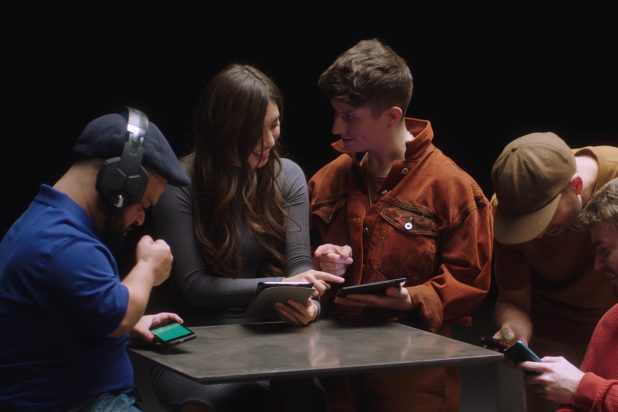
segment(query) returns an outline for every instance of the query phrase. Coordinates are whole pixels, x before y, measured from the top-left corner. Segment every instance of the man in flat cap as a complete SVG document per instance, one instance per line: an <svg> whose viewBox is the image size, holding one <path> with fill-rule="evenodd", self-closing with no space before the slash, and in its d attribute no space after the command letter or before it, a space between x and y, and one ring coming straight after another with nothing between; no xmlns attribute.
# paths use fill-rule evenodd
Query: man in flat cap
<svg viewBox="0 0 618 412"><path fill-rule="evenodd" d="M616 301L616 294L608 277L594 268L594 249L591 244L589 230L576 227L577 216L599 188L618 175L618 148L607 146L588 147L572 150L556 133L530 133L509 143L493 165L492 180L495 193L495 224L494 267L498 290L495 319L500 329L494 336L507 341L520 339L529 344L541 355L561 355L577 366L581 363L591 335L599 319ZM543 399L533 387L527 387L526 397L529 411L555 410L557 406Z"/></svg>
<svg viewBox="0 0 618 412"><path fill-rule="evenodd" d="M110 114L95 119L86 126L73 150L78 158L64 175L52 186L42 185L35 199L5 235L0 245L0 410L23 411L39 410L56 411L101 409L119 411L138 410L135 405L133 370L126 350L130 337L149 341L153 339L149 327L171 321L183 322L177 315L169 313L143 316L152 287L166 280L170 272L172 257L169 246L163 241L144 236L136 247L136 264L121 281L110 244L116 244L130 228L143 223L146 209L157 202L167 184L184 185L190 182L161 131L139 111L129 108L128 115Z"/></svg>

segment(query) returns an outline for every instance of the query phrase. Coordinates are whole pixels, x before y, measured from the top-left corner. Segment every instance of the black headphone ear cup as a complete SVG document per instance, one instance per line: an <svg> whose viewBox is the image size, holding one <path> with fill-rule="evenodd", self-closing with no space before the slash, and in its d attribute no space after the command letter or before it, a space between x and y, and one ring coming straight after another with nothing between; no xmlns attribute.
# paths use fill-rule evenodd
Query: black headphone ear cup
<svg viewBox="0 0 618 412"><path fill-rule="evenodd" d="M129 174L122 166L121 157L117 157L106 160L102 166L97 176L96 188L106 204L115 209L122 209L126 207L139 202L142 198L146 189L148 178L146 170L141 166Z"/></svg>
<svg viewBox="0 0 618 412"><path fill-rule="evenodd" d="M148 127L148 119L141 111L128 107L127 138L121 156L107 159L102 166L97 176L96 188L103 199L111 208L119 210L140 202L145 192L148 180L148 175L142 164L144 152L144 141Z"/></svg>

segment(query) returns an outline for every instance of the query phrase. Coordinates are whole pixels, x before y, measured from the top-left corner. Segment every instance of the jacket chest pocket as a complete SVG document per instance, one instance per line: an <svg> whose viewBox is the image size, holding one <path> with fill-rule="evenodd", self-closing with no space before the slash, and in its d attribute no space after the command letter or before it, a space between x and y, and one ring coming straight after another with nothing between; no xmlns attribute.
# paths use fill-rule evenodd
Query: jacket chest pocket
<svg viewBox="0 0 618 412"><path fill-rule="evenodd" d="M311 212L311 217L314 221L317 217L322 224L328 225L334 220L337 213L341 211L341 210L345 204L345 198L337 200L322 202L313 206Z"/></svg>
<svg viewBox="0 0 618 412"><path fill-rule="evenodd" d="M324 242L338 244L347 244L347 231L346 222L344 218L346 201L345 199L339 199L330 201L322 202L312 206L311 211L311 224L312 242L315 246L319 246L314 242L322 243Z"/></svg>
<svg viewBox="0 0 618 412"><path fill-rule="evenodd" d="M389 278L395 275L402 275L408 277L409 283L414 284L421 283L433 275L438 264L436 254L439 237L437 217L429 212L415 207L389 203L384 205L376 222L374 233L374 238L369 246L369 258L373 266Z"/></svg>

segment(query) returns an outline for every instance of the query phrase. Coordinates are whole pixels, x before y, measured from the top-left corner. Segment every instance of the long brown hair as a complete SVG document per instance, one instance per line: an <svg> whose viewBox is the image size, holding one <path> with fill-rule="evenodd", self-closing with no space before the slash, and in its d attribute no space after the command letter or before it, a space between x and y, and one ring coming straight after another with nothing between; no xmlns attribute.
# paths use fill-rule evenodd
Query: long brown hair
<svg viewBox="0 0 618 412"><path fill-rule="evenodd" d="M283 272L284 262L285 239L283 199L275 178L281 170L280 158L276 145L270 152L269 160L264 166L254 170L249 163L249 157L263 138L264 121L269 103L275 103L282 114L282 99L280 91L270 78L253 66L233 64L227 67L210 81L203 92L197 114L196 131L192 172L192 202L194 231L205 259L215 273L230 277L238 275L242 264L240 254L240 233L233 213L240 203L240 221L253 232L260 243L268 251L269 259L264 267L265 275L278 275Z"/></svg>

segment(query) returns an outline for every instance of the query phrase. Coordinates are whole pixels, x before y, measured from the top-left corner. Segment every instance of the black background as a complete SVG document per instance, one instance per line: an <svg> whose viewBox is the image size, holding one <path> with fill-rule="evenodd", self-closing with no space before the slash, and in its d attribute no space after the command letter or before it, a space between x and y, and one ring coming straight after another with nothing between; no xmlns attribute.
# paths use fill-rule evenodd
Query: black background
<svg viewBox="0 0 618 412"><path fill-rule="evenodd" d="M436 134L434 142L480 183L487 195L491 195L490 170L495 158L507 142L527 132L552 130L573 146L618 143L618 94L617 29L610 12L596 8L539 10L521 3L501 6L502 10L466 4L457 6L435 3L431 8L408 2L343 3L339 2L290 3L276 7L258 3L169 2L125 3L111 1L69 6L52 3L8 6L4 14L3 44L4 112L2 171L4 192L0 234L4 233L35 195L40 183L53 183L69 167L71 148L84 125L94 117L132 105L141 109L162 129L179 155L185 153L191 145L191 120L204 83L230 62L252 63L274 78L284 94L283 142L289 156L299 162L309 176L334 156L330 145L331 108L315 86L319 75L337 56L363 38L377 37L394 48L410 65L416 82L408 115L431 120Z"/></svg>

